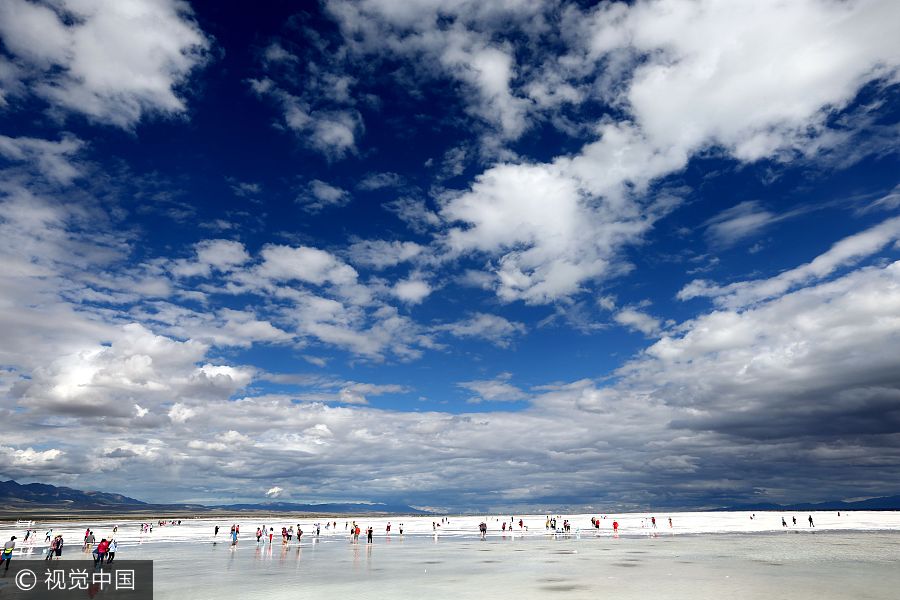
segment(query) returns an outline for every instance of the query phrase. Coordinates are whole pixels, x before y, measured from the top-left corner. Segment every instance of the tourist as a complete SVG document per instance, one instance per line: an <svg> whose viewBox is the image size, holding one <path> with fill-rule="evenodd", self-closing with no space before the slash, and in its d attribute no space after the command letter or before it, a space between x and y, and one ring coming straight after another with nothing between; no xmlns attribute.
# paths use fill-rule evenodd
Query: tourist
<svg viewBox="0 0 900 600"><path fill-rule="evenodd" d="M114 538L109 543L107 557L107 564L113 563L117 549L117 542Z"/></svg>
<svg viewBox="0 0 900 600"><path fill-rule="evenodd" d="M14 550L16 545L15 541L17 538L16 536L12 536L9 541L5 543L2 552L0 555L0 565L5 561L5 570L8 571L12 556Z"/></svg>
<svg viewBox="0 0 900 600"><path fill-rule="evenodd" d="M55 552L58 539L58 535L57 538L55 538L51 541L46 554L45 560L51 560Z"/></svg>
<svg viewBox="0 0 900 600"><path fill-rule="evenodd" d="M104 537L93 552L94 558L94 565L103 564L104 560L105 560L109 545L109 543Z"/></svg>

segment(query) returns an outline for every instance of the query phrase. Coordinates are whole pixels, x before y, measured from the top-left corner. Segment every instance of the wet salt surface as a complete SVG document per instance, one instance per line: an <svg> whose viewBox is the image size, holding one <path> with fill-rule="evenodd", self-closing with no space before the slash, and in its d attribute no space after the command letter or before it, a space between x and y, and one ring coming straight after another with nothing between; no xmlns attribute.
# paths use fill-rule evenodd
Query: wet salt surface
<svg viewBox="0 0 900 600"><path fill-rule="evenodd" d="M340 520L337 532L325 529L316 541L309 519L278 522L274 544L257 545L253 533L259 524L241 519L242 534L237 547L231 547L227 521L196 521L177 527L154 528L153 537L128 539L138 526L120 522L121 546L117 558L154 559L156 598L208 598L287 597L422 598L595 598L606 594L621 598L749 599L779 598L823 600L853 598L896 599L900 585L900 533L895 512L851 517L859 529L849 528L850 519L828 528L829 515L813 513L817 529L796 527L785 532L780 526L780 514L757 515L754 531L743 522L747 515L712 515L702 522L725 532L712 533L685 526L688 534L661 525L657 531L639 528L641 516L619 517L631 534L614 537L602 527L600 536L588 528L568 536L553 536L544 529L544 517L528 517L529 532L503 537L489 518L490 534L483 542L477 536L478 517L456 518L435 538L431 532L432 518L392 519L391 537L385 536L386 519L358 519L362 527L371 523L376 529L375 544L367 545L363 534L358 544L351 544ZM84 526L67 525L66 558L84 557L80 550ZM299 522L305 531L301 545L281 546L280 526ZM216 544L212 540L212 525L217 522L222 526ZM403 520L407 534L399 537L396 527ZM107 524L96 525L99 541ZM777 530L766 523L760 519L777 520ZM679 515L675 522L691 520L687 515ZM37 533L42 546L44 528Z"/></svg>
<svg viewBox="0 0 900 600"><path fill-rule="evenodd" d="M155 557L157 598L245 598L264 593L267 597L285 598L308 594L312 597L401 598L595 598L600 594L613 594L618 598L754 599L759 598L823 599L872 598L895 599L900 588L900 533L809 533L802 535L721 535L647 538L476 539L432 540L420 537L381 539L370 545L331 540L285 548L279 544L257 547L254 541L233 549L229 544L203 545L163 544L160 548L140 547L133 558Z"/></svg>

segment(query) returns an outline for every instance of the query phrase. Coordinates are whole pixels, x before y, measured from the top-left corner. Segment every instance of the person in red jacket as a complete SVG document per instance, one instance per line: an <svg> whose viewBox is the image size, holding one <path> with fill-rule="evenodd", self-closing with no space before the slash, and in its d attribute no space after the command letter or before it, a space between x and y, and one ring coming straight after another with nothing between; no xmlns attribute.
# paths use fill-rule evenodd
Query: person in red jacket
<svg viewBox="0 0 900 600"><path fill-rule="evenodd" d="M109 542L104 537L94 551L94 562L95 566L101 564L105 561L106 556L109 546Z"/></svg>

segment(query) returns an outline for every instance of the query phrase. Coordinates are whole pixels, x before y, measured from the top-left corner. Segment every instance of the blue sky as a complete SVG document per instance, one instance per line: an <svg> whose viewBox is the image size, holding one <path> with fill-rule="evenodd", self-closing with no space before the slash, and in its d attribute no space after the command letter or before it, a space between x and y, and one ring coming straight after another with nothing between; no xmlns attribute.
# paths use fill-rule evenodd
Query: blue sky
<svg viewBox="0 0 900 600"><path fill-rule="evenodd" d="M900 444L900 193L897 189L898 7L889 1L728 3L661 0L630 3L365 1L271 2L255 8L214 2L62 0L11 0L0 7L0 304L0 388L6 477L114 491L154 501L389 501L449 510L657 506L706 507L750 501L811 501L895 493Z"/></svg>

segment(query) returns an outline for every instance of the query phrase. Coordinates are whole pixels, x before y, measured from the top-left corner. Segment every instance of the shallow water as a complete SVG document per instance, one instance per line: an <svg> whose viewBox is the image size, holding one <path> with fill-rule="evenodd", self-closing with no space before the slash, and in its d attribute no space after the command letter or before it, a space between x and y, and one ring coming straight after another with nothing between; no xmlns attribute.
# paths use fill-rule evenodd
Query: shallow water
<svg viewBox="0 0 900 600"><path fill-rule="evenodd" d="M244 519L240 543L232 548L225 521L192 520L181 526L156 528L153 534L139 535L136 523L120 523L118 559L154 559L156 598L168 599L295 598L473 598L593 598L612 596L618 599L654 598L735 600L781 598L793 600L895 599L900 597L900 534L897 513L856 514L849 518L815 513L816 530L799 521L797 527L780 528L781 514L761 514L752 523L746 514L706 515L678 515L675 528L641 529L641 515L619 517L625 534L613 538L610 523L604 522L600 535L588 528L567 536L547 533L542 516L525 518L531 529L503 536L492 517L488 539L481 541L476 533L479 517L456 517L434 537L430 518L406 518L406 535L399 536L395 518L391 535L385 535L386 518L359 522L375 526L375 544L367 545L363 534L358 544L351 544L341 521L337 531L323 529L320 538L312 537L310 519L303 519L303 543L283 546L277 534L274 544L257 545L249 519ZM84 525L59 524L69 541L64 558L79 558ZM108 523L97 523L98 539L112 526ZM223 526L215 543L211 534L215 522Z"/></svg>
<svg viewBox="0 0 900 600"><path fill-rule="evenodd" d="M464 598L595 598L613 594L616 598L729 599L785 598L794 600L857 599L897 599L900 586L900 533L807 533L795 534L721 534L697 536L543 539L536 538L431 540L421 537L381 539L370 545L334 539L285 548L278 543L261 547L246 539L233 548L227 543L190 545L170 543L134 548L128 558L155 558L156 598L247 598L264 593L269 598L318 597L459 599Z"/></svg>

